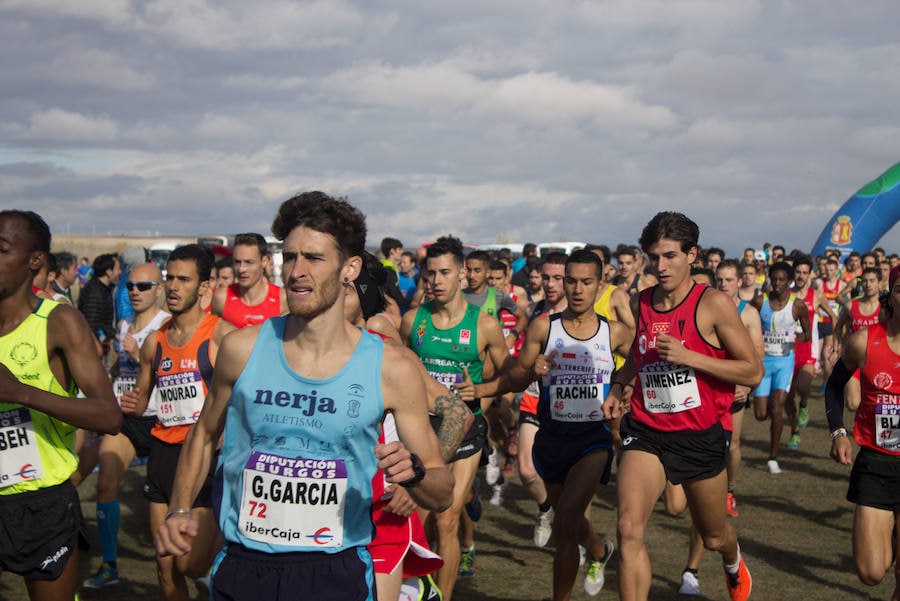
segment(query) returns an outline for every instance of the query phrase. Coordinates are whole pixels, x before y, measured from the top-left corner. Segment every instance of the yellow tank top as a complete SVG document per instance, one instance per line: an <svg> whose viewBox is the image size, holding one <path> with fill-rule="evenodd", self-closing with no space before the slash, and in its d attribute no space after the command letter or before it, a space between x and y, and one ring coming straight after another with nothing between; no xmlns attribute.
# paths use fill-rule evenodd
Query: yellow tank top
<svg viewBox="0 0 900 601"><path fill-rule="evenodd" d="M75 427L39 411L14 403L0 403L0 495L9 495L46 488L65 482L76 469L78 460L74 450ZM0 338L0 363L6 366L19 381L39 389L63 396L75 397L75 387L68 391L56 380L50 368L46 342L48 317L59 303L42 298L34 311L12 332Z"/></svg>
<svg viewBox="0 0 900 601"><path fill-rule="evenodd" d="M604 317L609 321L613 321L614 320L611 314L610 300L613 292L617 287L616 285L609 284L604 291L596 301L594 305L594 311L598 314ZM620 369L624 363L626 358L618 353L614 352L613 355L616 370Z"/></svg>

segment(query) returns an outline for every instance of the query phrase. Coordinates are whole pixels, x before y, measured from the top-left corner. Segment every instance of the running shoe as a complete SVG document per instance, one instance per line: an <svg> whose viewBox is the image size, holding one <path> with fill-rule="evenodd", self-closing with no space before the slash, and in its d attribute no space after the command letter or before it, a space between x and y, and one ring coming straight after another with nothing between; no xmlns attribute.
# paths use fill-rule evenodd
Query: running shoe
<svg viewBox="0 0 900 601"><path fill-rule="evenodd" d="M699 596L700 590L698 575L687 570L682 573L681 585L678 591L679 594L685 596Z"/></svg>
<svg viewBox="0 0 900 601"><path fill-rule="evenodd" d="M474 522L480 521L483 511L483 507L479 492L480 484L480 479L476 476L473 481L472 489L473 495L472 500L466 503L465 506L466 512L469 518Z"/></svg>
<svg viewBox="0 0 900 601"><path fill-rule="evenodd" d="M786 445L786 448L791 449L796 449L799 447L800 439L799 433L792 433L789 440Z"/></svg>
<svg viewBox="0 0 900 601"><path fill-rule="evenodd" d="M506 490L508 485L508 480L503 479L492 486L492 495L489 501L490 504L494 506L500 506L503 504Z"/></svg>
<svg viewBox="0 0 900 601"><path fill-rule="evenodd" d="M95 574L84 581L82 587L90 589L101 589L107 586L113 585L119 583L118 571L108 563L104 562Z"/></svg>
<svg viewBox="0 0 900 601"><path fill-rule="evenodd" d="M485 470L485 475L486 483L491 486L497 483L500 478L501 473L501 469L499 465L499 451L494 448L490 448L491 452L488 456L488 461Z"/></svg>
<svg viewBox="0 0 900 601"><path fill-rule="evenodd" d="M752 579L748 570L742 557L740 561L739 568L737 574L730 574L725 570L727 588L730 596L731 601L745 601L749 599L752 588Z"/></svg>
<svg viewBox="0 0 900 601"><path fill-rule="evenodd" d="M783 473L776 459L769 459L767 462L767 469L770 474L778 474Z"/></svg>
<svg viewBox="0 0 900 601"><path fill-rule="evenodd" d="M552 533L552 525L554 513L552 508L544 512L539 512L534 529L534 533L533 537L534 543L537 547L542 548L548 543Z"/></svg>
<svg viewBox="0 0 900 601"><path fill-rule="evenodd" d="M736 500L732 492L728 492L727 495L726 512L728 516L733 517L738 517L739 513L736 507Z"/></svg>
<svg viewBox="0 0 900 601"><path fill-rule="evenodd" d="M580 545L579 546L579 567L584 566L584 565L586 561L586 556L587 552L586 548Z"/></svg>
<svg viewBox="0 0 900 601"><path fill-rule="evenodd" d="M462 577L471 577L475 575L476 568L475 565L475 549L474 546L469 549L463 550L461 552L458 575Z"/></svg>
<svg viewBox="0 0 900 601"><path fill-rule="evenodd" d="M809 416L808 407L800 406L798 414L798 426L802 428L808 426L809 422Z"/></svg>
<svg viewBox="0 0 900 601"><path fill-rule="evenodd" d="M433 579L431 574L421 577L411 577L403 581L401 588L399 599L401 601L443 601L443 596Z"/></svg>
<svg viewBox="0 0 900 601"><path fill-rule="evenodd" d="M605 553L602 560L593 559L589 562L587 573L584 580L584 591L589 596L596 596L603 588L605 581L605 568L615 549L613 543L608 540L604 540Z"/></svg>

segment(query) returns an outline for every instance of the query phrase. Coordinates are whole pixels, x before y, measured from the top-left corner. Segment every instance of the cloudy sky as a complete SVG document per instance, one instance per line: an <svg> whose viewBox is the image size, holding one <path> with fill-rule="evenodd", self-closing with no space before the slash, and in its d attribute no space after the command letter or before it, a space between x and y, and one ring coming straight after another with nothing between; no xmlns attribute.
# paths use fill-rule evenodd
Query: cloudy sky
<svg viewBox="0 0 900 601"><path fill-rule="evenodd" d="M561 1L520 0L435 2L230 0L0 0L0 206L36 209L57 232L191 235L255 230L266 233L279 203L296 192L314 189L347 196L368 214L370 243L392 234L411 246L450 231L473 243L575 240L611 244L635 241L647 220L659 209L683 210L701 225L701 244L722 246L730 253L768 241L808 250L833 213L851 194L900 159L900 79L893 73L900 62L896 1ZM900 225L881 240L889 249L900 252Z"/></svg>

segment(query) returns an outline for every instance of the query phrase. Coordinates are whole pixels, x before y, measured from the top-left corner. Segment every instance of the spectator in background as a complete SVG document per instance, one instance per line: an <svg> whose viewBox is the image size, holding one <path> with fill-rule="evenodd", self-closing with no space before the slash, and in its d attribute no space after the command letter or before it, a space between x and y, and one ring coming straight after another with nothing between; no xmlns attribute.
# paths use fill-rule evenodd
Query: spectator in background
<svg viewBox="0 0 900 601"><path fill-rule="evenodd" d="M92 266L93 275L81 291L78 301L78 308L85 317L93 334L103 347L103 357L108 353L111 339L114 331L114 305L112 292L118 281L121 273L119 261L115 254L101 254L94 259Z"/></svg>
<svg viewBox="0 0 900 601"><path fill-rule="evenodd" d="M78 278L78 272L77 257L71 253L63 251L53 255L57 268L56 278L52 281L52 285L54 293L63 296L68 304L74 305L74 300L70 289Z"/></svg>
<svg viewBox="0 0 900 601"><path fill-rule="evenodd" d="M82 257L79 265L77 269L78 278L80 287L83 288L91 278L93 276L94 270L87 257Z"/></svg>

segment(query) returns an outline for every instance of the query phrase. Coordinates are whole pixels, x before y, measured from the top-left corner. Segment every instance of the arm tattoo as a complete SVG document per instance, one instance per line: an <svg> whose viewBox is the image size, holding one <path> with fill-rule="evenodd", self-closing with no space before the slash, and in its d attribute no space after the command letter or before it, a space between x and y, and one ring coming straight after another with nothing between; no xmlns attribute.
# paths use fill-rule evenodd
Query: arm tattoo
<svg viewBox="0 0 900 601"><path fill-rule="evenodd" d="M435 414L442 419L437 434L441 456L445 462L449 461L454 455L473 419L472 413L461 399L457 396L448 394L435 397Z"/></svg>

